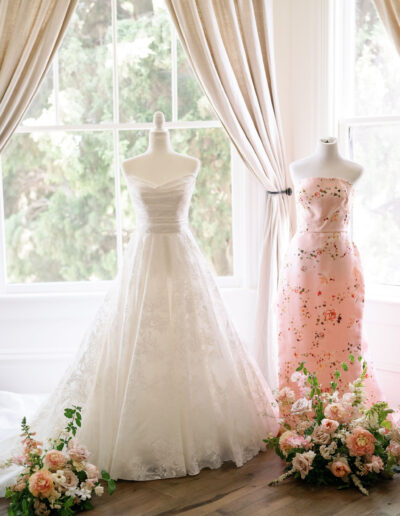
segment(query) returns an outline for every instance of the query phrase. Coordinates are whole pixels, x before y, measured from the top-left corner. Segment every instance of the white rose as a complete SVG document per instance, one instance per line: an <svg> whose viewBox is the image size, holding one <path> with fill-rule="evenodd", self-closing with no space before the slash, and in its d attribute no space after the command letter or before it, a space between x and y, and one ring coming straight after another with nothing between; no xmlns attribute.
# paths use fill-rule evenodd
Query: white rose
<svg viewBox="0 0 400 516"><path fill-rule="evenodd" d="M300 398L292 405L291 412L292 414L299 415L309 412L312 410L312 401L306 398Z"/></svg>
<svg viewBox="0 0 400 516"><path fill-rule="evenodd" d="M97 485L94 489L95 494L98 496L102 496L103 492L104 494L104 490L103 486L99 485Z"/></svg>

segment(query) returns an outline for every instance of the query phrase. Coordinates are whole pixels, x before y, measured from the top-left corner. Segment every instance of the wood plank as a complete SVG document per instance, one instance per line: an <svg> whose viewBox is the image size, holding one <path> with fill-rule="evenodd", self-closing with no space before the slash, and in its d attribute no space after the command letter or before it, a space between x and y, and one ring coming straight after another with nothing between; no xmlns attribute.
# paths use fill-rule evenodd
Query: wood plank
<svg viewBox="0 0 400 516"><path fill-rule="evenodd" d="M394 480L383 481L372 489L369 497L365 497L353 489L339 491L334 488L319 488L289 479L279 486L268 487L268 482L283 472L283 462L271 451L259 455L241 468L237 468L231 463L225 463L219 470L203 470L199 475L180 478L142 482L119 481L114 495L110 497L107 493L102 497L94 500L95 509L88 514L95 516L172 516L178 514L189 516L223 516L227 515L242 516L400 516L400 477ZM0 499L0 516L7 515L7 500Z"/></svg>

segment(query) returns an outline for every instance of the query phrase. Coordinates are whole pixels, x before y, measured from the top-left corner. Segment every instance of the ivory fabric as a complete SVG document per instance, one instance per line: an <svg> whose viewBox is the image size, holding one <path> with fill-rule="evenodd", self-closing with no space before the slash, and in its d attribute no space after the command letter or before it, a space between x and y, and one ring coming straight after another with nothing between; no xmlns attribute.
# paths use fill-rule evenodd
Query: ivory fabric
<svg viewBox="0 0 400 516"><path fill-rule="evenodd" d="M286 163L274 74L270 4L269 0L165 0L184 49L198 79L229 136L246 165L258 179L266 191L283 190L292 184ZM288 238L288 229L294 230L295 212L293 199L285 195L266 195L266 207L264 236L260 267L256 321L256 350L258 363L271 386L277 386L277 357L273 323L273 305L278 279L278 273Z"/></svg>
<svg viewBox="0 0 400 516"><path fill-rule="evenodd" d="M56 51L62 39L76 4L77 0L0 0L0 152L2 151L23 117L42 81L50 65Z"/></svg>
<svg viewBox="0 0 400 516"><path fill-rule="evenodd" d="M73 404L82 406L82 427L77 435L78 441L89 446L92 461L101 469L106 469L115 479L144 480L197 474L202 468L219 468L223 461L234 461L238 467L266 448L263 440L270 433L276 434L279 429L278 416L272 395L263 375L239 338L230 320L212 274L189 228L188 213L196 176L190 172L156 186L142 178L130 175L126 177L137 220L137 230L131 237L124 256L123 266L87 332L79 351L66 373L31 423L39 438L54 436L64 426L63 409ZM0 496L12 472L0 469ZM9 456L11 447L9 439L5 446L0 441L0 459Z"/></svg>
<svg viewBox="0 0 400 516"><path fill-rule="evenodd" d="M368 357L367 347L363 333L364 283L359 253L349 234L349 228L353 185L343 178L319 177L305 177L296 184L299 220L298 229L290 245L280 279L278 300L280 387L292 387L299 396L304 394L290 378L302 360L309 371L315 372L323 390L328 391L336 369L342 374L337 381L339 394L348 392L348 383L354 381L361 372L361 363L357 360L358 356ZM368 403L385 400L370 362L365 383ZM348 370L344 371L340 365L344 362L348 363ZM355 357L354 364L349 363L350 353Z"/></svg>
<svg viewBox="0 0 400 516"><path fill-rule="evenodd" d="M400 0L374 0L377 10L381 18L397 49L398 53L400 53Z"/></svg>

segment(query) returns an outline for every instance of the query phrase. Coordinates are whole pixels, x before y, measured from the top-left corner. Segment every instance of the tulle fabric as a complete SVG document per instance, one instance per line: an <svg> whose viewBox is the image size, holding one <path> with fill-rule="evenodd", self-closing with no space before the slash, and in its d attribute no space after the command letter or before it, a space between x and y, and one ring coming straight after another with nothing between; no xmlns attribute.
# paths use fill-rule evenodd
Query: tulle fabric
<svg viewBox="0 0 400 516"><path fill-rule="evenodd" d="M63 425L63 408L75 404L83 407L83 426L78 435L79 441L90 447L92 462L109 471L114 478L144 480L197 474L203 467L218 468L224 461L231 460L240 466L266 447L262 441L269 432L276 433L278 428L272 395L262 375L242 344L228 316L214 279L187 224L187 215L195 176L185 176L156 188L136 178L127 178L138 221L138 229L131 239L125 253L123 267L98 312L83 341L79 352L58 386L38 413L32 425L40 437L52 435Z"/></svg>

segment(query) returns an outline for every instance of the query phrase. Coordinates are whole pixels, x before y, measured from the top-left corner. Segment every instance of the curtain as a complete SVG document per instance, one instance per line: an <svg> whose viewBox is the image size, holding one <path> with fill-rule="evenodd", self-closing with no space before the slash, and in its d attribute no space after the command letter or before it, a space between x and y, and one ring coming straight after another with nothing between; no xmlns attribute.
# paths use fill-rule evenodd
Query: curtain
<svg viewBox="0 0 400 516"><path fill-rule="evenodd" d="M273 308L280 264L288 239L288 230L294 231L295 219L293 196L267 194L267 191L282 191L291 186L284 150L274 73L270 4L268 0L167 0L167 5L185 52L199 81L235 147L249 169L257 178L266 192L265 224L260 267L256 321L256 348L257 360L271 387L277 387L277 358Z"/></svg>
<svg viewBox="0 0 400 516"><path fill-rule="evenodd" d="M62 39L76 4L77 0L0 0L0 152L2 151L23 117L42 81L50 65L56 51Z"/></svg>
<svg viewBox="0 0 400 516"><path fill-rule="evenodd" d="M390 35L392 39L395 44L398 53L400 53L400 0L374 0L378 12L384 24L386 29Z"/></svg>

